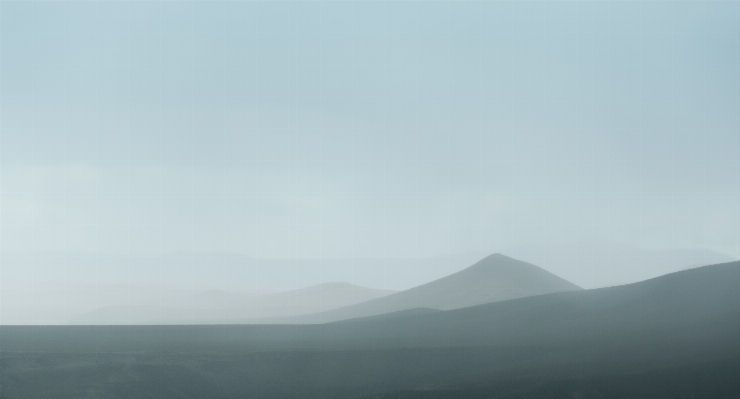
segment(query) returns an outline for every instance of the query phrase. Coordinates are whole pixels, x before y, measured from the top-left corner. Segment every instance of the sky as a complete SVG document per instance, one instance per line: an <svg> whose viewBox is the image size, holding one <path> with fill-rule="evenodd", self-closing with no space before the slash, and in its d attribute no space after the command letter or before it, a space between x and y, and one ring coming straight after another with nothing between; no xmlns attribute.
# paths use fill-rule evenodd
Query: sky
<svg viewBox="0 0 740 399"><path fill-rule="evenodd" d="M615 241L648 248L702 248L740 257L740 6L739 2L341 2L5 2L0 2L0 250L4 253L70 253L145 256L185 252L236 254L249 257L310 258L427 257L494 251L533 243L550 245L587 240Z"/></svg>

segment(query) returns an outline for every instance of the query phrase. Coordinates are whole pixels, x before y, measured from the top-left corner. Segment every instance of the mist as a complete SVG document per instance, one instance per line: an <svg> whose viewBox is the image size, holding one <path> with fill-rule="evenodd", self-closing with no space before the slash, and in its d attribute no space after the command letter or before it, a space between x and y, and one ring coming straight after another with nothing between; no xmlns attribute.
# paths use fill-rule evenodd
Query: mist
<svg viewBox="0 0 740 399"><path fill-rule="evenodd" d="M477 399L652 399L740 397L740 59L740 1L341 1L0 1L0 398L46 398Z"/></svg>

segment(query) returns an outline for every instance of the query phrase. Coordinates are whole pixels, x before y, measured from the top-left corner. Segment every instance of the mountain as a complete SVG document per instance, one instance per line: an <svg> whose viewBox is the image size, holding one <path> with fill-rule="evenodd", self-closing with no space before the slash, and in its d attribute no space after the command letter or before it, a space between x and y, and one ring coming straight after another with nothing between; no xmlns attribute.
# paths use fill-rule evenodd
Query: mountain
<svg viewBox="0 0 740 399"><path fill-rule="evenodd" d="M500 254L493 254L461 271L429 283L381 298L322 313L272 321L292 323L320 323L378 315L410 309L427 308L442 310L456 309L475 305L556 292L581 290L581 288L532 264L516 260Z"/></svg>
<svg viewBox="0 0 740 399"><path fill-rule="evenodd" d="M157 324L214 324L227 322L234 319L247 318L262 318L283 317L314 313L347 306L383 297L394 293L394 291L365 288L346 283L325 283L301 289L263 295L237 296L218 290L210 290L199 293L180 303L169 301L167 306L158 306L137 304L107 306L87 312L72 319L70 324L105 325Z"/></svg>
<svg viewBox="0 0 740 399"><path fill-rule="evenodd" d="M594 240L583 241L556 245L524 245L501 250L506 255L535 264L584 288L596 288L626 284L645 280L688 268L730 262L736 259L728 255L710 250L697 248L669 249L648 249L624 243Z"/></svg>
<svg viewBox="0 0 740 399"><path fill-rule="evenodd" d="M739 346L740 318L740 261L695 268L628 285L589 290L576 290L528 297L438 312L414 311L403 317L385 317L369 318L364 321L303 325L196 326L180 329L176 326L162 326L159 332L178 331L180 335L163 344L174 345L186 343L193 345L210 340L225 345L239 342L273 346L287 351L294 345L301 347L323 347L332 343L340 343L347 347L437 347L486 345L495 347L589 344L629 346L633 343L660 341L661 345L697 339L719 345L723 338L732 338L735 345ZM75 326L59 328L71 334L64 337L70 347L90 344L74 335ZM98 345L118 344L114 342L106 343L105 326L83 327L97 333ZM5 335L12 342L26 337ZM14 327L3 332L22 331L25 327ZM150 339L159 339L165 335L151 335ZM134 341L122 341L123 346ZM0 346L1 351L11 350Z"/></svg>
<svg viewBox="0 0 740 399"><path fill-rule="evenodd" d="M354 331L336 331L337 336L353 335L358 340L371 338L375 340L391 339L395 344L432 345L492 345L499 346L522 345L558 345L591 342L599 342L620 345L658 340L667 345L672 342L699 339L716 340L716 345L728 339L739 348L740 313L740 261L695 268L628 285L588 290L556 293L470 307L442 312L424 314L379 322L353 323L363 326ZM325 339L333 338L324 331Z"/></svg>
<svg viewBox="0 0 740 399"><path fill-rule="evenodd" d="M378 398L619 398L727 398L740 396L740 386L736 377L740 365L740 261L686 270L634 284L606 288L553 293L438 312L416 311L356 321L313 325L130 326L0 326L3 371L0 382L7 397L44 397L63 393L65 397L80 397L94 385L96 396L115 398L151 395L159 397L256 397L268 399L308 398L349 398L373 395Z"/></svg>

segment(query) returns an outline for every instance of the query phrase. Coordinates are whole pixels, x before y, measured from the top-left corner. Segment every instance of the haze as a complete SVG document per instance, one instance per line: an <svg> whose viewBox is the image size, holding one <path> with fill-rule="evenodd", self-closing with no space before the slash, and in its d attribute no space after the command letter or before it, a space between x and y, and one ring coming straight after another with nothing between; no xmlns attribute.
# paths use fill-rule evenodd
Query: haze
<svg viewBox="0 0 740 399"><path fill-rule="evenodd" d="M728 261L740 257L740 84L740 8L736 2L349 2L1 2L1 218L2 284L171 285L253 291L289 290L337 280L378 289L404 290L449 275L496 251L516 255L585 288L634 282L692 266Z"/></svg>
<svg viewBox="0 0 740 399"><path fill-rule="evenodd" d="M711 399L740 398L740 102L740 1L8 1L0 0L0 398L322 399Z"/></svg>

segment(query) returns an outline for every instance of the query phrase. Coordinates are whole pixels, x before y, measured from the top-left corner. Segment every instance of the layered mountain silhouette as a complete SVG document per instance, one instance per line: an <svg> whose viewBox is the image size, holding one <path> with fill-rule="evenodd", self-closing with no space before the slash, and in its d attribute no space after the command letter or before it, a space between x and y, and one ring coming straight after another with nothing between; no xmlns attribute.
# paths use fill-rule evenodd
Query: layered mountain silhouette
<svg viewBox="0 0 740 399"><path fill-rule="evenodd" d="M40 255L2 253L3 279L0 289L0 324L55 325L73 323L145 323L186 324L199 323L267 323L303 322L288 318L336 309L381 297L352 294L348 301L317 298L316 306L310 305L312 300L290 299L292 295L263 296L299 286L317 284L325 278L337 281L350 281L361 286L403 289L438 279L461 270L488 255L483 253L473 253L444 257L429 258L359 259L355 258L313 259L260 259L227 254L172 254L162 257L125 257L62 253L48 253ZM538 266L583 288L596 288L640 281L686 268L733 261L732 257L703 249L651 250L613 242L585 241L557 246L533 245L503 250L504 254ZM62 282L65 275L95 277L94 281ZM152 281L152 270L157 270L157 281ZM187 265L188 273L182 273L183 265ZM285 276L291 276L290 283L286 285ZM256 286L262 287L260 291L249 290ZM268 305L274 299L279 305ZM117 274L126 269L126 276Z"/></svg>
<svg viewBox="0 0 740 399"><path fill-rule="evenodd" d="M215 290L200 292L196 295L181 301L179 305L172 300L167 301L168 306L144 305L143 304L106 306L83 314L71 320L71 324L108 325L153 324L198 324L221 323L236 319L247 318L281 317L313 313L343 307L393 294L395 291L373 289L345 283L325 283L301 289L263 295L237 296L221 291Z"/></svg>
<svg viewBox="0 0 740 399"><path fill-rule="evenodd" d="M551 293L445 311L403 311L359 320L311 325L132 326L1 326L0 350L4 355L0 381L9 396L45 397L62 389L71 396L78 396L95 386L98 396L129 397L131 392L165 392L171 397L256 397L268 399L308 398L349 398L383 394L374 398L600 398L735 398L740 392L736 376L740 366L740 261L682 271L638 283L608 288ZM172 391L173 381L187 385L187 390ZM44 359L44 353L54 353L52 358Z"/></svg>
<svg viewBox="0 0 740 399"><path fill-rule="evenodd" d="M131 324L230 324L237 323L312 324L375 316L416 309L447 310L547 293L581 290L577 286L534 265L516 260L500 254L493 254L461 271L423 285L400 292L370 289L345 283L329 283L291 291L238 299L222 304L218 307L203 307L194 302L192 306L175 307L143 305L109 306L94 310L73 319L72 324L126 325ZM223 293L215 292L202 295L223 297Z"/></svg>
<svg viewBox="0 0 740 399"><path fill-rule="evenodd" d="M290 351L295 343L299 347L323 347L326 343L337 342L350 347L422 346L491 345L497 347L515 345L550 345L598 343L602 349L607 349L606 343L629 346L631 341L648 343L673 341L733 339L734 345L740 348L737 334L740 330L740 261L702 267L674 273L638 283L608 288L553 293L445 311L406 311L351 321L313 325L277 325L199 326L177 330L178 326L162 326L161 331L179 331L183 333L175 339L197 346L197 342L219 342L225 345L235 342L269 343ZM64 337L77 345L89 345L76 335L82 327L60 327ZM33 338L7 334L8 343ZM32 327L14 327L13 332L31 331ZM90 326L100 333L113 330ZM246 335L232 334L232 330L244 331ZM108 338L100 334L101 344Z"/></svg>
<svg viewBox="0 0 740 399"><path fill-rule="evenodd" d="M318 314L282 319L270 320L277 323L321 323L372 316L418 308L445 310L455 309L488 303L557 292L582 290L581 288L537 266L499 254L492 254L464 270L426 284L384 297Z"/></svg>

